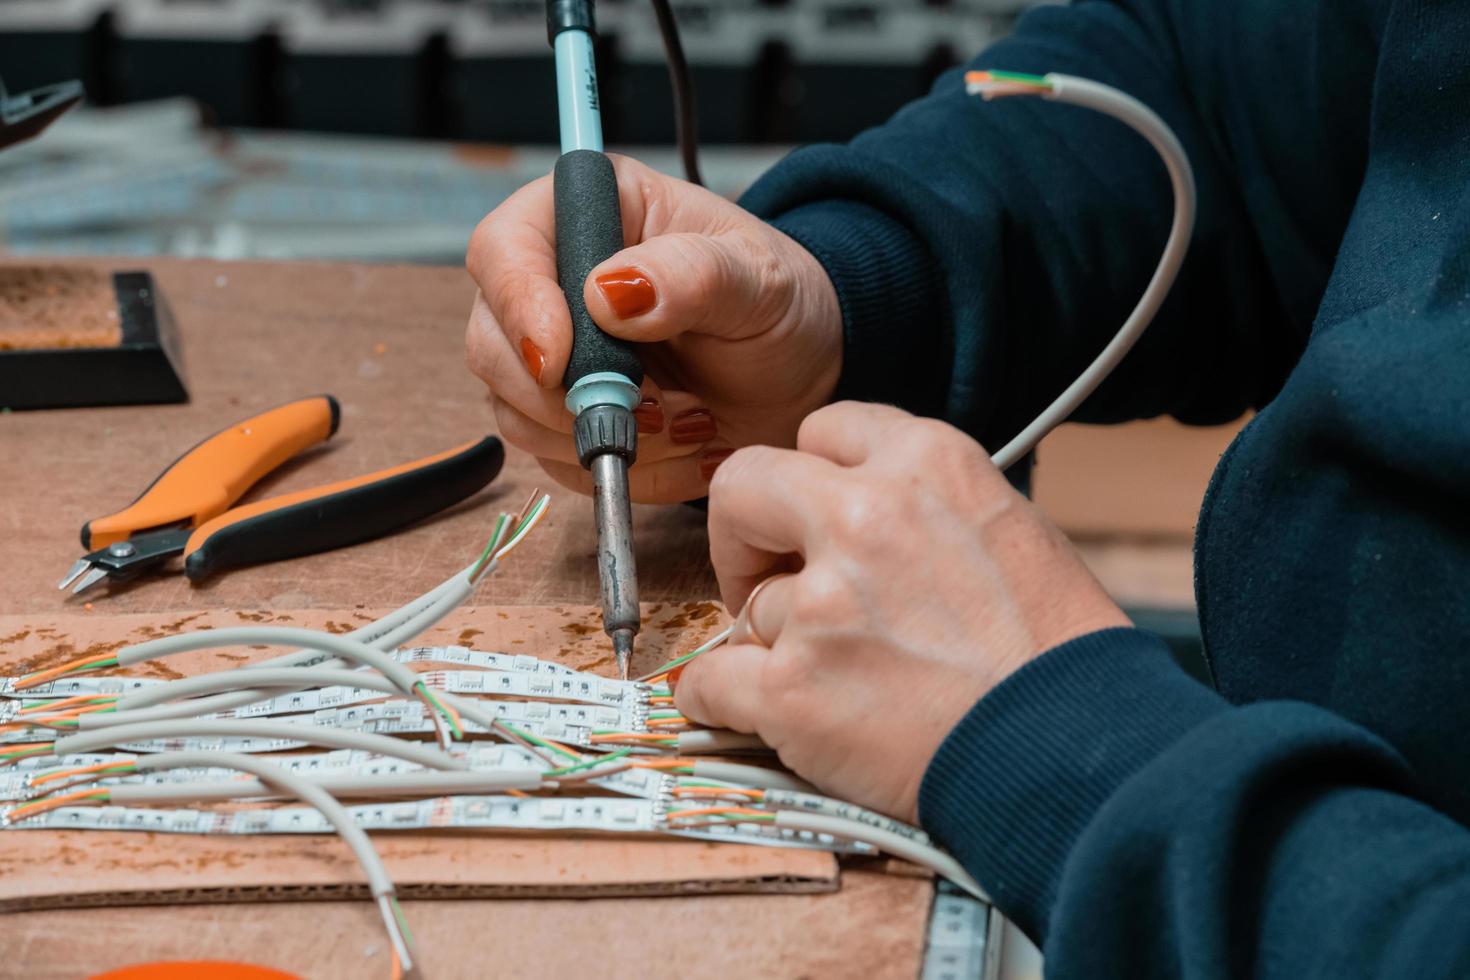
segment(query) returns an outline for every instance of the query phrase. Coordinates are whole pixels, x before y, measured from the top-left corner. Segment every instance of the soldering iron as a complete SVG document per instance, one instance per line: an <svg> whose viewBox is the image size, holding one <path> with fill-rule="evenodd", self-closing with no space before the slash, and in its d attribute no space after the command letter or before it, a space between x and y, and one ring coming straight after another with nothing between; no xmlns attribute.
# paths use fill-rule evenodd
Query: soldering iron
<svg viewBox="0 0 1470 980"><path fill-rule="evenodd" d="M592 269L624 247L616 174L603 146L594 46L596 32L592 0L547 0L548 36L555 55L561 152L554 169L555 224L558 279L571 312L572 346L565 377L567 388L566 405L574 417L574 437L579 463L592 474L604 629L612 641L622 677L627 677L634 640L641 622L632 534L628 471L636 459L637 431L633 410L638 403L644 368L631 343L606 335L588 314L583 295L584 284Z"/></svg>

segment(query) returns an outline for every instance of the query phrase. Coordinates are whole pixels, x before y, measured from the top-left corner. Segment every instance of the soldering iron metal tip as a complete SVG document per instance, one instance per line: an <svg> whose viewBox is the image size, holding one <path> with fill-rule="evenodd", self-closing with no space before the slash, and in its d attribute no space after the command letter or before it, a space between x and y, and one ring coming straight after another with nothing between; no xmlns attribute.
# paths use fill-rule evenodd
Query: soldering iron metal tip
<svg viewBox="0 0 1470 980"><path fill-rule="evenodd" d="M619 629L612 631L611 636L621 679L626 680L628 679L635 634L631 629Z"/></svg>

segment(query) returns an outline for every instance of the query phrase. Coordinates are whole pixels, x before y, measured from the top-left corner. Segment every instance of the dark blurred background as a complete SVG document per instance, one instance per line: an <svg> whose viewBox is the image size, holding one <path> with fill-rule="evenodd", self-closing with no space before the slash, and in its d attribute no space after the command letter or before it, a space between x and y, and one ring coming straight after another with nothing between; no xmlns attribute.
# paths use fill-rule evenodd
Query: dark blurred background
<svg viewBox="0 0 1470 980"><path fill-rule="evenodd" d="M456 261L476 220L520 183L549 169L557 139L554 79L542 0L0 0L0 77L12 93L75 77L85 85L89 107L65 119L44 139L0 158L0 236L11 253L85 253ZM674 4L695 83L707 181L732 196L795 143L847 139L926 91L936 76L1006 32L1026 0L705 0ZM599 56L606 141L675 173L673 108L661 41L648 0L599 0Z"/></svg>
<svg viewBox="0 0 1470 980"><path fill-rule="evenodd" d="M94 105L109 106L180 96L195 99L220 126L321 131L449 140L552 143L556 138L554 93L543 3L533 0L0 0L0 66L10 89L31 88L64 77L82 79ZM922 93L940 72L967 57L1004 30L1023 0L805 0L801 3L706 0L673 4L701 97L700 131L707 143L783 143L846 138ZM610 143L660 143L673 139L669 86L654 18L645 0L601 0L598 7L605 132Z"/></svg>

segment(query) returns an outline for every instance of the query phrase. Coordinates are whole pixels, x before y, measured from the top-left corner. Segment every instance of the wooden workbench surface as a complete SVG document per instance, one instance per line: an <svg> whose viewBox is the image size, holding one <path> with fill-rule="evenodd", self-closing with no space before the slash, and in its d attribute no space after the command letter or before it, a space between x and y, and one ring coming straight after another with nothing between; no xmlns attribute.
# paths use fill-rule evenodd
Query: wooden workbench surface
<svg viewBox="0 0 1470 980"><path fill-rule="evenodd" d="M495 428L483 388L464 368L461 339L474 288L461 269L160 261L149 263L179 324L189 405L0 414L0 613L53 615L61 611L169 614L204 609L328 609L393 607L429 588L474 557L498 508L516 509L536 484L554 492L553 509L534 540L487 583L473 601L487 606L595 602L594 532L588 502L551 486L529 458L510 450L503 474L482 495L404 534L334 553L228 573L194 588L177 572L72 599L54 586L79 551L80 524L129 503L164 466L201 438L257 411L310 393L329 392L343 404L340 431L327 445L267 481L259 490L274 493L355 475L449 448ZM486 976L690 977L735 975L913 976L922 947L928 880L848 872L838 893L647 899L450 901L407 904L436 980ZM72 979L103 968L160 958L225 957L291 968L312 979L366 976L364 950L381 944L380 926L369 903L324 903L96 909L10 913L0 934L0 964L23 965L26 977ZM702 512L676 507L636 509L642 598L651 601L704 599L718 594L706 558Z"/></svg>
<svg viewBox="0 0 1470 980"><path fill-rule="evenodd" d="M554 506L531 547L521 549L473 600L483 606L584 604L596 601L595 537L588 503L551 485L531 460L511 449L502 475L480 496L395 537L338 552L227 573L197 588L176 572L70 599L54 585L80 551L77 533L84 520L121 508L186 447L242 417L304 395L328 391L342 403L341 429L329 443L264 481L256 495L315 485L418 458L494 431L484 388L463 366L462 339L474 287L459 268L160 261L106 267L152 269L181 329L185 378L193 398L188 405L4 414L0 422L0 615L184 613L205 609L336 609L394 607L442 580L477 550L495 510L517 508L535 485L553 492ZM920 957L928 881L848 871L837 894L576 900L560 899L410 903L422 945L436 949L434 980L486 976L700 977L763 974L773 976L913 976ZM1109 432L1062 431L1047 442L1037 475L1038 499L1076 539L1099 577L1119 597L1142 605L1189 605L1189 527L1206 476L1230 432L1187 432L1164 422ZM70 979L106 967L160 958L224 957L291 967L312 978L363 977L364 957L382 941L374 912L367 903L309 903L27 912L8 915L0 935L0 964L22 964L28 977ZM686 602L718 594L705 554L703 512L687 507L635 508L641 589L646 602Z"/></svg>

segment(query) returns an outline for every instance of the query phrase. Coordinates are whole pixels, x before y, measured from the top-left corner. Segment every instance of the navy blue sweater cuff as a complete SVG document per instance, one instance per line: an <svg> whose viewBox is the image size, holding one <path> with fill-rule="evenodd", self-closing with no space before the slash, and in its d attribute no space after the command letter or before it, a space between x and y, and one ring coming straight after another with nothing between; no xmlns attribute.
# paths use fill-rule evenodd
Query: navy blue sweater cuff
<svg viewBox="0 0 1470 980"><path fill-rule="evenodd" d="M1222 698L1185 675L1156 636L1139 630L1118 628L1092 633L1056 647L1019 670L979 702L945 739L926 771L920 791L920 818L925 828L975 876L1007 914L1031 936L1042 936L1070 850L1106 801L1137 771L1194 727L1229 707Z"/></svg>
<svg viewBox="0 0 1470 980"><path fill-rule="evenodd" d="M923 415L940 415L948 380L941 348L948 343L941 335L947 321L941 314L944 295L937 264L921 241L900 223L874 207L854 201L839 199L802 204L773 217L770 223L805 247L825 269L836 290L844 321L843 367L834 400L851 399L894 404Z"/></svg>

